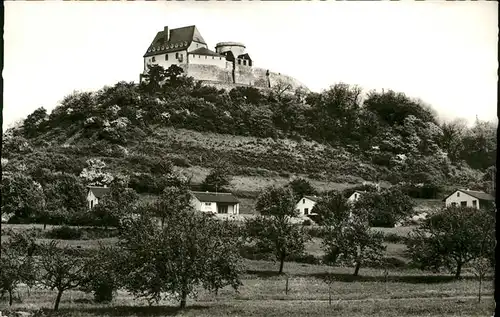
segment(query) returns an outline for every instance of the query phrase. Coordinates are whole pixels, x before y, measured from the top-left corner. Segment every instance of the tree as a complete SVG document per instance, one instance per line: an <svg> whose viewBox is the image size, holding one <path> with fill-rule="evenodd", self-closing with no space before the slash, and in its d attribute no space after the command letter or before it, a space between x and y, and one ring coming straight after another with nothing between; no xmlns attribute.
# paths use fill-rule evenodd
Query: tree
<svg viewBox="0 0 500 317"><path fill-rule="evenodd" d="M39 210L44 208L45 202L45 197L42 188L38 183L34 182L32 178L21 173L18 172L3 176L1 187L1 196L2 200L1 211L2 214L13 214L18 217L23 218L28 218L35 214Z"/></svg>
<svg viewBox="0 0 500 317"><path fill-rule="evenodd" d="M172 214L183 211L190 208L191 195L190 195L188 187L186 185L178 187L174 187L170 186L165 189L158 200L155 202L154 209L155 214L161 219L161 226L163 229L164 225L165 219L169 218Z"/></svg>
<svg viewBox="0 0 500 317"><path fill-rule="evenodd" d="M19 283L24 282L30 289L36 280L36 273L37 271L34 265L33 254L36 246L35 241L35 230L21 231L17 231L9 230L1 233L10 236L6 243L4 239L1 245L0 262L0 290L3 294L6 290L9 294L9 305L12 305L13 297L13 293Z"/></svg>
<svg viewBox="0 0 500 317"><path fill-rule="evenodd" d="M250 241L256 241L257 248L264 252L273 252L276 259L280 264L278 273L282 275L283 271L284 261L290 256L300 254L304 252L304 245L308 238L306 234L298 225L291 222L292 217L299 216L295 208L296 201L292 191L288 188L280 188L271 186L263 190L257 199L256 210L260 215L253 219L247 220L246 227L247 233Z"/></svg>
<svg viewBox="0 0 500 317"><path fill-rule="evenodd" d="M323 247L325 254L325 260L331 264L335 264L339 261L348 264L352 263L355 265L354 276L358 275L361 265L367 261L379 261L385 248L383 245L383 237L381 233L372 232L369 223L369 210L365 209L353 209L342 194L338 193L334 193L320 201L314 206L313 211L318 214L318 222L322 225Z"/></svg>
<svg viewBox="0 0 500 317"><path fill-rule="evenodd" d="M355 204L355 209L360 209L367 210L367 214L369 215L369 221L371 226L392 227L398 222L414 214L414 204L410 197L403 193L401 189L397 188L392 188L379 192L364 193Z"/></svg>
<svg viewBox="0 0 500 317"><path fill-rule="evenodd" d="M434 215L421 224L419 228L415 230L411 233L407 242L408 252L413 262L419 265L422 269L431 268L438 270L443 267L455 272L455 278L460 278L461 270L464 265L476 259L483 257L491 259L495 249L495 217L494 212L486 210L479 210L469 207L449 207Z"/></svg>
<svg viewBox="0 0 500 317"><path fill-rule="evenodd" d="M181 309L186 306L187 297L191 294L196 294L196 288L200 286L207 289L216 289L229 285L236 289L241 283L239 279L240 269L240 259L238 251L239 240L235 238L227 225L193 210L177 212L169 216L163 228L159 228L154 220L145 215L130 221L119 243L125 260L123 266L125 287L137 297L143 297L151 302L160 300L162 293L167 293L175 299L179 300Z"/></svg>
<svg viewBox="0 0 500 317"><path fill-rule="evenodd" d="M314 188L308 180L301 178L296 178L287 184L287 187L291 188L294 194L296 200L300 199L305 196L308 195L316 195L317 193L316 189Z"/></svg>
<svg viewBox="0 0 500 317"><path fill-rule="evenodd" d="M44 125L48 117L46 109L41 107L34 111L34 112L27 116L23 123L23 130L24 134L27 138L31 138L43 132L45 125Z"/></svg>
<svg viewBox="0 0 500 317"><path fill-rule="evenodd" d="M112 301L114 293L122 283L121 277L118 270L116 268L123 265L120 261L119 249L115 247L108 247L100 244L97 252L87 260L84 273L85 278L82 284L83 288L86 292L92 292L94 296L94 300L99 303L103 302Z"/></svg>
<svg viewBox="0 0 500 317"><path fill-rule="evenodd" d="M11 306L13 302L13 293L17 286L22 280L21 272L23 264L23 259L13 251L6 248L2 245L2 250L0 258L0 290L2 293L7 292L9 293L9 305Z"/></svg>
<svg viewBox="0 0 500 317"><path fill-rule="evenodd" d="M106 165L102 160L93 158L95 159L88 159L86 163L87 163L87 167L84 168L80 174L80 176L84 181L87 185L102 186L106 185L106 186L110 185L114 178L110 173L104 172Z"/></svg>
<svg viewBox="0 0 500 317"><path fill-rule="evenodd" d="M120 227L121 220L132 213L139 196L133 189L126 188L121 184L115 183L110 187L110 191L100 199L99 203L95 207L91 209L91 213L99 220L101 224L105 226L105 230L109 226L113 226Z"/></svg>
<svg viewBox="0 0 500 317"><path fill-rule="evenodd" d="M65 173L53 173L50 178L49 182L44 186L44 190L47 202L47 210L53 210L64 209L73 214L82 211L86 205L86 191L81 179L74 175Z"/></svg>
<svg viewBox="0 0 500 317"><path fill-rule="evenodd" d="M57 295L54 306L54 311L58 310L60 301L64 291L76 288L80 286L84 283L84 277L85 263L78 251L79 250L67 246L62 248L58 247L58 243L55 239L49 243L40 247L39 266L40 278L37 280L43 285L51 290L56 289L57 291Z"/></svg>
<svg viewBox="0 0 500 317"><path fill-rule="evenodd" d="M180 67L174 64L169 67L169 68L165 70L166 84L169 86L176 87L180 85L183 81L181 80L181 76L184 72L184 70Z"/></svg>
<svg viewBox="0 0 500 317"><path fill-rule="evenodd" d="M141 83L143 88L144 86L145 91L153 94L161 92L162 85L167 77L166 70L162 66L158 65L148 65L148 70L144 77L145 81Z"/></svg>
<svg viewBox="0 0 500 317"><path fill-rule="evenodd" d="M226 162L222 161L218 161L215 166L211 171L206 177L204 181L202 182L202 186L203 190L213 192L220 192L225 191L230 184L229 168Z"/></svg>

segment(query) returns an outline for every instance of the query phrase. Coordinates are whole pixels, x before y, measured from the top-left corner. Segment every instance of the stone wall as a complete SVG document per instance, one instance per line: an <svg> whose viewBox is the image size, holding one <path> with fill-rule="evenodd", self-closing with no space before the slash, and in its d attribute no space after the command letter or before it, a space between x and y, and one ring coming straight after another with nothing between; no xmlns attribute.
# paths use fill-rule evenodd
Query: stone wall
<svg viewBox="0 0 500 317"><path fill-rule="evenodd" d="M233 83L231 70L221 68L214 65L189 64L182 64L181 66L186 74L198 80L202 80L215 81L223 83Z"/></svg>
<svg viewBox="0 0 500 317"><path fill-rule="evenodd" d="M224 68L218 67L214 65L192 64L180 64L179 66L183 68L186 74L193 77L194 79L209 83L214 86L216 83L225 84L231 84L229 90L238 86L252 86L258 88L271 88L271 89L280 83L290 84L293 90L299 87L303 87L308 90L306 86L291 76L273 72L269 72L269 76L266 75L268 71L267 69L257 68L241 65L236 65L235 70L235 78L233 82L232 68L228 67Z"/></svg>
<svg viewBox="0 0 500 317"><path fill-rule="evenodd" d="M249 66L239 65L235 65L235 83L237 84L254 85L255 79L252 69L253 68Z"/></svg>
<svg viewBox="0 0 500 317"><path fill-rule="evenodd" d="M212 81L204 80L200 82L202 83L202 85L208 86L212 86L218 89L223 89L228 92L234 88L239 87L254 87L265 91L269 88L257 87L250 85L241 84L227 83L223 83L215 81Z"/></svg>

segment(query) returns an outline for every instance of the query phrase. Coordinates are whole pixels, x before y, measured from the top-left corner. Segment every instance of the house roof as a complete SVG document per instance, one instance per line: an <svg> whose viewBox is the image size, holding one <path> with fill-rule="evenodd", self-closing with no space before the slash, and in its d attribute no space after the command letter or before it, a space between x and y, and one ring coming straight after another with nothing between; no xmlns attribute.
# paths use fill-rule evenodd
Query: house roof
<svg viewBox="0 0 500 317"><path fill-rule="evenodd" d="M110 188L108 187L89 186L88 186L88 190L92 192L95 197L100 198L110 192Z"/></svg>
<svg viewBox="0 0 500 317"><path fill-rule="evenodd" d="M193 191L192 194L201 202L210 202L227 203L231 203L235 204L239 203L238 199L230 193L225 193L203 192L197 192Z"/></svg>
<svg viewBox="0 0 500 317"><path fill-rule="evenodd" d="M355 190L350 196L354 195L355 193L362 194L366 193L366 191L361 191Z"/></svg>
<svg viewBox="0 0 500 317"><path fill-rule="evenodd" d="M230 51L227 51L220 53L224 56L226 56L226 59L229 61L234 61L235 59L234 54Z"/></svg>
<svg viewBox="0 0 500 317"><path fill-rule="evenodd" d="M495 199L496 198L487 193L480 191L465 190L461 189L457 189L452 193L445 197L443 200L444 201L452 195L458 191L462 192L476 198L480 200L490 201L494 201Z"/></svg>
<svg viewBox="0 0 500 317"><path fill-rule="evenodd" d="M252 60L249 55L248 53L244 53L246 54L242 54L237 57L241 59L250 60L250 61Z"/></svg>
<svg viewBox="0 0 500 317"><path fill-rule="evenodd" d="M217 56L221 57L224 55L219 54L204 47L202 47L188 53L189 54L204 55L213 56Z"/></svg>
<svg viewBox="0 0 500 317"><path fill-rule="evenodd" d="M303 197L306 198L315 202L318 202L320 199L321 198L317 196L313 196L307 195Z"/></svg>
<svg viewBox="0 0 500 317"><path fill-rule="evenodd" d="M144 57L184 50L186 50L193 41L204 44L207 44L197 29L195 25L190 26L174 29L168 30L169 34L169 40L165 41L166 36L165 31L159 31L153 40L144 56Z"/></svg>

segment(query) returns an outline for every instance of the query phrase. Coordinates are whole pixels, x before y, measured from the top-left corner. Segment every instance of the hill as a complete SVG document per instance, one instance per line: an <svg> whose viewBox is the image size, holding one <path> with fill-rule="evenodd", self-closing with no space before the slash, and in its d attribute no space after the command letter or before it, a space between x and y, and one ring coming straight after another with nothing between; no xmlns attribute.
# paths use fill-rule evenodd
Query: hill
<svg viewBox="0 0 500 317"><path fill-rule="evenodd" d="M221 158L226 161L232 176L232 189L241 197L251 197L266 185L286 183L298 176L309 179L318 190L341 189L368 181L380 181L408 186L414 191L425 186L443 190L448 186L461 186L479 189L487 189L490 166L494 165L496 156L496 130L489 122L478 122L470 129L459 122L440 123L431 109L418 100L414 100L394 91L364 93L360 87L339 83L320 93L313 93L282 86L263 91L250 87L236 87L228 91L196 82L174 69L151 69L148 83L137 84L121 82L94 92L76 92L68 96L49 114L41 107L26 118L21 126L8 130L3 137L2 165L4 172L24 174L39 182L42 174L63 172L79 176L89 166L88 159L98 159L104 163L99 172L125 178L144 194L157 194L165 183L159 180L163 177L156 167L165 162L172 163L173 169L192 177L193 183L199 183ZM427 198L439 198L438 189ZM82 178L85 185L89 179Z"/></svg>

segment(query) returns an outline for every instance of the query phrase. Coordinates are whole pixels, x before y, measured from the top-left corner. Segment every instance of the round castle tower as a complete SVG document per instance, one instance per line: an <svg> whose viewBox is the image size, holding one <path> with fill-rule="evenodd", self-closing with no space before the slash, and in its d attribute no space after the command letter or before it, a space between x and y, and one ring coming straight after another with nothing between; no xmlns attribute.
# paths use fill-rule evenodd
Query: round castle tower
<svg viewBox="0 0 500 317"><path fill-rule="evenodd" d="M221 43L217 43L215 48L217 53L221 54L225 52L230 51L232 52L234 57L238 57L240 55L245 54L245 50L246 48L244 44L236 42L219 42Z"/></svg>

